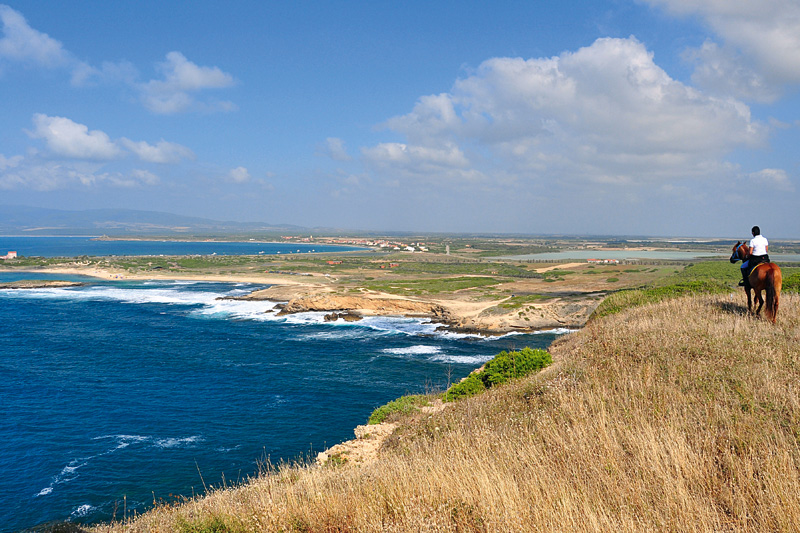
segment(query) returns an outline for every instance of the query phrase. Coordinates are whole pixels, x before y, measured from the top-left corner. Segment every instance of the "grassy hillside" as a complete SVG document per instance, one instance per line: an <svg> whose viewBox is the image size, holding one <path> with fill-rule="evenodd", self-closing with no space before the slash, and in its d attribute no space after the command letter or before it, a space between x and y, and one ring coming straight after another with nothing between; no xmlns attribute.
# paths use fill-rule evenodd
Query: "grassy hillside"
<svg viewBox="0 0 800 533"><path fill-rule="evenodd" d="M384 445L378 461L366 465L317 468L281 466L240 488L214 491L204 498L158 509L125 524L97 527L103 532L176 531L195 532L288 531L798 531L800 525L800 296L786 292L776 326L745 314L743 295L719 294L692 294L617 311L556 342L551 348L554 363L537 374L494 387L479 395L454 402L442 412L406 420Z"/></svg>

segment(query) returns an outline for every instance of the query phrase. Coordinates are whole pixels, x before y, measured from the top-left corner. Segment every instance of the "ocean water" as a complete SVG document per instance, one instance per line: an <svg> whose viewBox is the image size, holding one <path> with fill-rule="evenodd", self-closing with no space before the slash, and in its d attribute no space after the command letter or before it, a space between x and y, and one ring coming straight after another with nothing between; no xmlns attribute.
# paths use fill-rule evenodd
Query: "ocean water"
<svg viewBox="0 0 800 533"><path fill-rule="evenodd" d="M353 437L354 426L364 423L374 408L404 394L440 389L465 375L503 349L548 346L559 332L486 338L438 332L435 324L405 318L371 318L355 323L325 323L321 312L278 317L269 312L274 303L219 300L223 296L242 294L260 287L246 284L173 281L143 282L92 282L85 287L54 289L0 290L0 532L15 531L53 520L93 523L148 509L154 503L203 492L204 486L242 480L258 471L259 464L314 457L318 451ZM0 281L33 277L29 274L0 272Z"/></svg>
<svg viewBox="0 0 800 533"><path fill-rule="evenodd" d="M337 252L361 250L364 248L349 246L313 244L246 242L213 242L201 241L183 242L179 241L95 240L90 237L41 237L19 236L0 236L0 255L4 255L9 251L16 251L20 256L33 257L75 257L84 255L93 256L132 255L252 255L289 254L319 252Z"/></svg>

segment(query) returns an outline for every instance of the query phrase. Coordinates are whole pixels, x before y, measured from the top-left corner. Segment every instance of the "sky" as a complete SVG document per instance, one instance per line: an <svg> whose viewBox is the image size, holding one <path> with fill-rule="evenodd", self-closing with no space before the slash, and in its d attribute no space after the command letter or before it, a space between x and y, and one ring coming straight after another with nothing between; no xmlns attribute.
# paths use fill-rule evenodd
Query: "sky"
<svg viewBox="0 0 800 533"><path fill-rule="evenodd" d="M526 1L278 2L265 0L169 2L146 0L60 2L9 0L0 4L0 204L76 210L110 208L154 210L221 220L382 231L595 235L716 236L746 237L756 223L767 237L800 239L800 0L633 0L537 2Z"/></svg>

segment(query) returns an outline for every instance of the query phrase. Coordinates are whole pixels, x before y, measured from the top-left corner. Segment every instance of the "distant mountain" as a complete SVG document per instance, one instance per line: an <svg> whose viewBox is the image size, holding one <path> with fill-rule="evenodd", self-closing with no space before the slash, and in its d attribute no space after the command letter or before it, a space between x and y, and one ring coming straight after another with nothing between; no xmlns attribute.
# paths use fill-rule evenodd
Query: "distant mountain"
<svg viewBox="0 0 800 533"><path fill-rule="evenodd" d="M274 225L263 223L245 223L215 220L151 211L116 209L103 209L76 211L36 208L21 206L0 206L0 234L35 235L131 235L211 234L266 233L306 233L310 229L292 225Z"/></svg>

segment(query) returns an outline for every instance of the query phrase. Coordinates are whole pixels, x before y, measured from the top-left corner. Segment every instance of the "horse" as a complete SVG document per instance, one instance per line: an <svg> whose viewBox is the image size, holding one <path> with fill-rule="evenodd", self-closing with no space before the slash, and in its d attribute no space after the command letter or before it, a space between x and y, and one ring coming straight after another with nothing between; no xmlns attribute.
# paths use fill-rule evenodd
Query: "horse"
<svg viewBox="0 0 800 533"><path fill-rule="evenodd" d="M764 303L761 293L765 290L766 296L766 316L774 324L776 320L782 284L782 276L780 268L775 263L761 263L752 269L748 277L749 285L744 286L747 296L748 311L758 316ZM730 262L734 263L739 260L745 261L751 256L751 249L747 244L739 241L733 246ZM755 301L757 308L753 311L752 306L751 289L755 290Z"/></svg>

